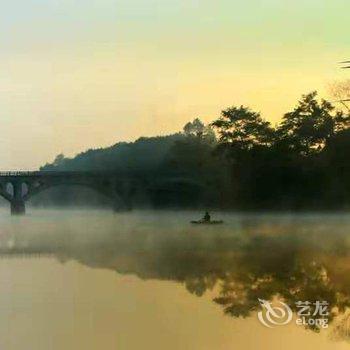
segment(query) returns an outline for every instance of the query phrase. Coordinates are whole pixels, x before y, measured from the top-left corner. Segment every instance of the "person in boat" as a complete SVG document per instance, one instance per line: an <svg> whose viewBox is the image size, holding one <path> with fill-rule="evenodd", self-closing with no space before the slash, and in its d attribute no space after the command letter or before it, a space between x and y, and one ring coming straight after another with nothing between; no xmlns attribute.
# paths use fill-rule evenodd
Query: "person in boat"
<svg viewBox="0 0 350 350"><path fill-rule="evenodd" d="M204 222L210 222L211 218L211 217L208 211L206 211L204 216L202 220Z"/></svg>

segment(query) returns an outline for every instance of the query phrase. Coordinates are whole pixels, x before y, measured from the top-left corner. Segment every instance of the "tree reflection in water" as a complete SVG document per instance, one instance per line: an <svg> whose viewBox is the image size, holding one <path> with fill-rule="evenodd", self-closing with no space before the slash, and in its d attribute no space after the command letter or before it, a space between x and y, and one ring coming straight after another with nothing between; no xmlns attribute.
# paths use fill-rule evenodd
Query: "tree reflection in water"
<svg viewBox="0 0 350 350"><path fill-rule="evenodd" d="M100 240L84 241L65 239L58 240L51 237L29 237L19 233L10 237L5 235L1 236L1 254L52 254L63 262L72 259L93 268L108 268L123 274L134 274L143 279L154 279L175 281L183 284L190 293L200 296L210 289L215 295L213 301L222 307L225 313L233 317L248 317L261 309L258 299L273 300L277 298L284 301L296 312L296 301L316 302L326 300L329 304L329 323L333 323L333 338L349 340L350 312L350 255L346 232L333 233L319 227L309 228L298 227L288 233L288 228L257 227L251 223L226 234L211 232L176 232L170 233L155 231L132 234L124 232L104 237ZM312 330L318 332L318 326L307 326Z"/></svg>

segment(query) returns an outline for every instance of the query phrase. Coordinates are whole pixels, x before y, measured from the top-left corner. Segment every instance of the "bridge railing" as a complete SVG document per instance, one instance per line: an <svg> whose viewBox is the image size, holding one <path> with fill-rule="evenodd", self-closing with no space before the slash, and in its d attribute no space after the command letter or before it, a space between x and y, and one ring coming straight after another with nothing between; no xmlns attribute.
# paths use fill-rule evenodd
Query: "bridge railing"
<svg viewBox="0 0 350 350"><path fill-rule="evenodd" d="M45 176L50 175L55 176L82 175L118 175L118 173L113 172L99 171L101 172L95 171L0 171L0 176Z"/></svg>

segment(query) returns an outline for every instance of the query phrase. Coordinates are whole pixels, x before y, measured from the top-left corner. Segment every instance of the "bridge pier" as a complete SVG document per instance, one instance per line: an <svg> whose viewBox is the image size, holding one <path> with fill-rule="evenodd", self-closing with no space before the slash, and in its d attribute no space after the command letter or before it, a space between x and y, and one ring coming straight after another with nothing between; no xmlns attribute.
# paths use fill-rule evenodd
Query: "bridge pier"
<svg viewBox="0 0 350 350"><path fill-rule="evenodd" d="M25 213L25 204L24 200L14 200L12 201L11 202L11 215L24 215Z"/></svg>
<svg viewBox="0 0 350 350"><path fill-rule="evenodd" d="M16 181L14 182L13 183L13 197L11 201L11 215L24 215L25 213L25 203L23 197L22 185L21 181Z"/></svg>

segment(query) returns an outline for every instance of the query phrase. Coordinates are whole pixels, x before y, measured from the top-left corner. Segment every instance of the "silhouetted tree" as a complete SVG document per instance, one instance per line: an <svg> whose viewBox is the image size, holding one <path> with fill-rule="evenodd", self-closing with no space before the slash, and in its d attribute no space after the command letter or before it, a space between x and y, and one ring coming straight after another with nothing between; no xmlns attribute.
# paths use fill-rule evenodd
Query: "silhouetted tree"
<svg viewBox="0 0 350 350"><path fill-rule="evenodd" d="M342 208L350 206L350 170L348 160L350 156L350 117L343 111L337 111L331 103L325 100L318 100L316 91L303 96L295 108L284 115L281 123L274 128L257 113L244 106L226 108L217 119L207 126L198 117L185 125L182 132L162 137L142 137L134 142L121 142L109 147L85 151L72 158L66 158L61 154L50 164L45 165L42 170L62 170L113 171L137 176L164 184L168 178L170 185L153 190L165 198L169 204L209 207L214 206L244 209L265 209ZM184 175L189 181L185 186Z"/></svg>
<svg viewBox="0 0 350 350"><path fill-rule="evenodd" d="M322 99L320 103L317 99L317 92L313 92L303 96L293 111L285 114L277 131L281 142L287 145L291 152L296 152L305 156L320 152L325 146L328 140L337 132L345 128L350 126L350 118L339 111L335 111L335 107L329 102Z"/></svg>
<svg viewBox="0 0 350 350"><path fill-rule="evenodd" d="M203 132L204 134L205 127L201 120L198 117L191 122L189 122L184 126L183 130L186 135L191 135L202 136Z"/></svg>
<svg viewBox="0 0 350 350"><path fill-rule="evenodd" d="M256 190L255 180L259 175L261 167L269 148L273 144L274 138L274 131L269 122L264 120L259 113L254 112L243 106L238 107L231 107L221 112L221 116L211 124L216 130L219 136L219 144L217 148L217 154L226 156L231 166L231 176L232 182L231 186L233 190L233 201L236 206L244 207L252 205L254 196L256 205L259 201L259 195Z"/></svg>
<svg viewBox="0 0 350 350"><path fill-rule="evenodd" d="M210 125L217 130L219 136L219 140L222 145L244 150L248 150L256 146L264 145L265 147L272 144L274 131L269 122L264 120L260 115L261 114L252 111L248 108L243 106L238 107L231 107L221 112L221 116Z"/></svg>

